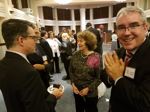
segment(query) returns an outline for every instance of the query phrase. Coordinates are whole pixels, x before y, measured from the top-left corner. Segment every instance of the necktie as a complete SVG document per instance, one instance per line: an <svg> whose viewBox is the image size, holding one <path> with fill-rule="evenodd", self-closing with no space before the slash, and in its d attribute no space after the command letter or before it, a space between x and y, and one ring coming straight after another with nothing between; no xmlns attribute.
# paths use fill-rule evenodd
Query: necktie
<svg viewBox="0 0 150 112"><path fill-rule="evenodd" d="M125 65L126 67L129 63L129 62L131 59L133 55L130 51L126 51L125 61Z"/></svg>

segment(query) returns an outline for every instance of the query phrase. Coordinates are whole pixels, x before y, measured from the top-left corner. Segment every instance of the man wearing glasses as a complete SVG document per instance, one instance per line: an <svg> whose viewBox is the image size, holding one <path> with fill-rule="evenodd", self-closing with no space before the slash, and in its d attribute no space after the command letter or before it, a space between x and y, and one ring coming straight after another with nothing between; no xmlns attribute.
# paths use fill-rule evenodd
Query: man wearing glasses
<svg viewBox="0 0 150 112"><path fill-rule="evenodd" d="M134 6L131 6L123 8L118 12L116 19L117 32L118 38L123 47L118 50L113 52L114 53L107 53L104 57L105 70L102 73L102 74L101 78L108 87L112 86L109 111L112 112L150 112L150 68L149 70L150 64L149 60L150 56L150 41L147 37L146 39L146 34L148 29L146 17L144 13L140 8ZM125 66L125 62L127 58L129 62ZM128 54L130 54L130 60L128 55Z"/></svg>
<svg viewBox="0 0 150 112"><path fill-rule="evenodd" d="M4 58L0 61L0 88L4 97L4 99L6 106L8 112L52 112L50 109L50 105L48 101L53 99L54 102L56 102L57 97L53 96L53 97L50 96L41 80L40 76L36 70L31 65L26 57L29 54L34 52L35 48L36 42L38 39L35 35L34 27L30 22L22 20L14 19L10 19L5 21L2 23L2 34L6 44L7 48L6 54Z"/></svg>

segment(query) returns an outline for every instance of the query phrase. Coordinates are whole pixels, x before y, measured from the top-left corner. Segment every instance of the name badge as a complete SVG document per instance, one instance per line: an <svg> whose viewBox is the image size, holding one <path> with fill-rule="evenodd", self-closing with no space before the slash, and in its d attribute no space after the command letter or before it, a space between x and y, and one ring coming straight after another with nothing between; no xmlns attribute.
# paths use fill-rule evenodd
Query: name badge
<svg viewBox="0 0 150 112"><path fill-rule="evenodd" d="M43 56L42 55L43 61L46 61L47 60L47 56Z"/></svg>
<svg viewBox="0 0 150 112"><path fill-rule="evenodd" d="M124 76L126 76L132 79L134 79L135 73L136 68L135 70L135 68L127 67L126 68Z"/></svg>

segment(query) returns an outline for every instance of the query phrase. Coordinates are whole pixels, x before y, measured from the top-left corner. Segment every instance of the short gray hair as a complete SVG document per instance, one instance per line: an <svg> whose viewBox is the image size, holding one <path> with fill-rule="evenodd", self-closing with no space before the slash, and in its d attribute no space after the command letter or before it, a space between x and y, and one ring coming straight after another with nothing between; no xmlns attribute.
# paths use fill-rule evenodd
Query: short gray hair
<svg viewBox="0 0 150 112"><path fill-rule="evenodd" d="M143 9L140 8L136 6L128 6L123 8L117 13L116 20L121 16L124 15L126 15L130 12L136 12L140 14L141 15L141 19L144 20L142 21L146 23L147 21L146 15L145 14L143 10Z"/></svg>

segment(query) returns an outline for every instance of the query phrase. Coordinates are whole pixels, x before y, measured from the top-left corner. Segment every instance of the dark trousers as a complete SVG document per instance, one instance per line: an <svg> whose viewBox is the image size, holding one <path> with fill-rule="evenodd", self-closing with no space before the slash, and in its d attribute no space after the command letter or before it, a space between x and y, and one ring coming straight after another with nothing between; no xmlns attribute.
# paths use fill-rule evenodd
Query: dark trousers
<svg viewBox="0 0 150 112"><path fill-rule="evenodd" d="M66 60L64 63L65 70L67 75L68 76L66 76L69 80L70 78L69 72L70 60Z"/></svg>
<svg viewBox="0 0 150 112"><path fill-rule="evenodd" d="M98 101L98 97L87 97L85 96L83 97L77 94L74 94L76 108L76 112L98 112L97 105Z"/></svg>
<svg viewBox="0 0 150 112"><path fill-rule="evenodd" d="M55 69L56 69L56 73L60 73L60 67L59 67L59 57L57 56L57 53L55 53L55 57L53 57L53 61L54 61ZM54 67L54 66L53 66ZM54 69L54 68L53 69Z"/></svg>

